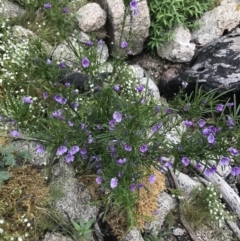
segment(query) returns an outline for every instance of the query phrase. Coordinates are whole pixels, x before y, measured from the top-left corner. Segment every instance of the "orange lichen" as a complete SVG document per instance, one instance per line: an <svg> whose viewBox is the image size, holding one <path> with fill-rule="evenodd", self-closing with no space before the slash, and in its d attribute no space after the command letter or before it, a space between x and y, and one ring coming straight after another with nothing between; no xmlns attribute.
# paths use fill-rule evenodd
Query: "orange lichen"
<svg viewBox="0 0 240 241"><path fill-rule="evenodd" d="M145 188L140 189L140 193L137 205L137 209L136 212L138 219L138 223L140 227L141 230L143 230L145 226L145 222L149 220L154 219L154 212L159 209L158 208L158 202L157 202L160 191L161 193L165 188L165 176L153 167L151 169L151 173L156 176L156 181L152 184L149 182L148 177L143 178L142 182L145 187Z"/></svg>

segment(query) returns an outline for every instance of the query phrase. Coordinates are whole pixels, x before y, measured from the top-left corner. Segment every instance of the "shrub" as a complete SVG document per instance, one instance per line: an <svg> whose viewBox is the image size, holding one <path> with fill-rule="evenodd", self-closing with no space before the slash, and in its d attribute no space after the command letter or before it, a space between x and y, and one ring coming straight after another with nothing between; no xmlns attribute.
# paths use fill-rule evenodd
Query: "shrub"
<svg viewBox="0 0 240 241"><path fill-rule="evenodd" d="M170 41L174 37L168 32L173 28L179 25L182 25L192 29L196 28L199 24L194 21L197 19L206 11L210 9L214 6L215 1L213 0L201 1L203 0L161 0L163 1L155 0L147 0L148 4L150 13L151 25L150 24L149 40L147 46L152 50L157 48L166 41Z"/></svg>

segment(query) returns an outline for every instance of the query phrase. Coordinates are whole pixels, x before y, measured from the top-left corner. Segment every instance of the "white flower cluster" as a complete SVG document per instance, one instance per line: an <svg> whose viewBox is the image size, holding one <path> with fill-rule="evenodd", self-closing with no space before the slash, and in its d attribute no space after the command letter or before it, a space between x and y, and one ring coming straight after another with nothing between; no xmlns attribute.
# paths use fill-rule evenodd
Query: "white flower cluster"
<svg viewBox="0 0 240 241"><path fill-rule="evenodd" d="M1 68L0 83L1 86L2 81L6 81L9 85L11 81L16 80L16 76L20 73L20 71L24 73L24 69L26 69L26 63L25 58L29 52L29 40L25 38L23 40L19 41L15 40L14 38L10 28L7 23L10 20L6 19L6 21L1 23L0 27L0 31L4 33L0 35L0 64Z"/></svg>
<svg viewBox="0 0 240 241"><path fill-rule="evenodd" d="M0 16L1 18L1 14L5 12L6 11L5 8L4 0L1 0L0 3Z"/></svg>
<svg viewBox="0 0 240 241"><path fill-rule="evenodd" d="M225 204L221 203L221 201L222 195L218 193L216 189L213 185L210 185L206 188L208 196L206 200L208 202L208 206L210 213L221 228L225 218L229 216L228 212L225 209Z"/></svg>

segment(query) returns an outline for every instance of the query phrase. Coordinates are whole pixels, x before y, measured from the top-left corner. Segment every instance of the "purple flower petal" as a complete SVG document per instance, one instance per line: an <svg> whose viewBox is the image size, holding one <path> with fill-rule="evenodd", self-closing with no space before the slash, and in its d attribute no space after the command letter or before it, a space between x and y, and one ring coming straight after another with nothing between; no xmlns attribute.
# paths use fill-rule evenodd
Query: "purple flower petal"
<svg viewBox="0 0 240 241"><path fill-rule="evenodd" d="M84 57L83 59L82 57L82 64L83 68L88 68L90 66L90 62L88 58Z"/></svg>
<svg viewBox="0 0 240 241"><path fill-rule="evenodd" d="M23 103L28 104L29 104L33 103L33 99L32 101L31 97L25 96L23 98L22 97Z"/></svg>
<svg viewBox="0 0 240 241"><path fill-rule="evenodd" d="M234 156L238 156L239 154L237 149L232 147L230 147L229 150L230 154Z"/></svg>
<svg viewBox="0 0 240 241"><path fill-rule="evenodd" d="M240 167L236 166L234 167L232 167L231 170L231 175L236 176L240 174Z"/></svg>
<svg viewBox="0 0 240 241"><path fill-rule="evenodd" d="M39 145L37 145L36 152L37 153L39 153L40 154L45 152L45 148L43 146Z"/></svg>
<svg viewBox="0 0 240 241"><path fill-rule="evenodd" d="M182 160L181 160L184 165L187 166L190 164L190 160L186 157L182 157Z"/></svg>
<svg viewBox="0 0 240 241"><path fill-rule="evenodd" d="M115 176L115 178L112 178L110 182L110 187L113 189L117 187L118 185L118 180Z"/></svg>
<svg viewBox="0 0 240 241"><path fill-rule="evenodd" d="M146 145L142 145L139 150L140 150L141 153L145 153L148 149L148 146Z"/></svg>
<svg viewBox="0 0 240 241"><path fill-rule="evenodd" d="M156 180L156 176L154 175L150 175L149 179L148 179L150 184L154 184L154 183Z"/></svg>
<svg viewBox="0 0 240 241"><path fill-rule="evenodd" d="M96 179L96 183L99 185L102 184L103 180L102 177L98 176Z"/></svg>
<svg viewBox="0 0 240 241"><path fill-rule="evenodd" d="M224 157L224 156L220 158L219 164L223 166L228 165L230 161L230 158L228 157Z"/></svg>
<svg viewBox="0 0 240 241"><path fill-rule="evenodd" d="M21 136L20 132L16 130L11 130L13 131L10 131L9 135L12 137L20 137Z"/></svg>
<svg viewBox="0 0 240 241"><path fill-rule="evenodd" d="M57 155L62 155L68 151L66 150L68 150L66 146L60 146L57 150Z"/></svg>
<svg viewBox="0 0 240 241"><path fill-rule="evenodd" d="M122 120L122 114L116 111L113 113L113 119L117 122L121 122Z"/></svg>

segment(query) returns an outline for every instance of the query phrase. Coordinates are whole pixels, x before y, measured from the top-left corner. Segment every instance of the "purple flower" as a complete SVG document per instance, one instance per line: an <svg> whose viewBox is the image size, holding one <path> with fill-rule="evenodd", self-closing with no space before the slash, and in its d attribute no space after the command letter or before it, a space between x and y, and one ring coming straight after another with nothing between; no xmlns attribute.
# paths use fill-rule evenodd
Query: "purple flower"
<svg viewBox="0 0 240 241"><path fill-rule="evenodd" d="M223 166L228 165L230 161L230 158L228 157L224 157L224 156L220 158L219 164Z"/></svg>
<svg viewBox="0 0 240 241"><path fill-rule="evenodd" d="M65 63L61 61L58 66L61 68L65 68L66 67Z"/></svg>
<svg viewBox="0 0 240 241"><path fill-rule="evenodd" d="M80 151L81 155L83 155L83 156L87 154L87 150L84 148L83 147Z"/></svg>
<svg viewBox="0 0 240 241"><path fill-rule="evenodd" d="M73 109L75 109L79 107L79 103L75 102L73 102L70 104Z"/></svg>
<svg viewBox="0 0 240 241"><path fill-rule="evenodd" d="M198 124L198 125L200 128L204 127L204 126L206 123L207 122L203 119L199 119Z"/></svg>
<svg viewBox="0 0 240 241"><path fill-rule="evenodd" d="M153 184L156 180L156 176L154 175L150 175L149 179L148 179L150 184Z"/></svg>
<svg viewBox="0 0 240 241"><path fill-rule="evenodd" d="M218 112L222 112L224 108L224 105L222 104L218 104L216 108L216 109Z"/></svg>
<svg viewBox="0 0 240 241"><path fill-rule="evenodd" d="M31 97L24 96L22 99L25 104L29 104L33 103L33 100L32 102Z"/></svg>
<svg viewBox="0 0 240 241"><path fill-rule="evenodd" d="M59 103L63 105L67 103L67 99L58 94L54 96L54 100Z"/></svg>
<svg viewBox="0 0 240 241"><path fill-rule="evenodd" d="M227 116L228 120L227 121L228 126L234 126L235 125L233 120L231 116Z"/></svg>
<svg viewBox="0 0 240 241"><path fill-rule="evenodd" d="M173 113L173 110L167 107L166 109L166 113L169 114Z"/></svg>
<svg viewBox="0 0 240 241"><path fill-rule="evenodd" d="M232 102L230 102L226 104L229 108L230 107L234 106L234 103Z"/></svg>
<svg viewBox="0 0 240 241"><path fill-rule="evenodd" d="M232 167L231 170L231 175L236 176L240 174L240 167L236 166L234 167Z"/></svg>
<svg viewBox="0 0 240 241"><path fill-rule="evenodd" d="M132 147L130 145L126 144L124 146L125 151L131 152L132 151Z"/></svg>
<svg viewBox="0 0 240 241"><path fill-rule="evenodd" d="M239 154L237 149L232 147L230 147L229 150L230 154L234 156L238 156Z"/></svg>
<svg viewBox="0 0 240 241"><path fill-rule="evenodd" d="M73 123L70 121L68 121L68 125L69 127L73 127Z"/></svg>
<svg viewBox="0 0 240 241"><path fill-rule="evenodd" d="M47 92L43 92L43 97L44 101L48 96L48 93Z"/></svg>
<svg viewBox="0 0 240 241"><path fill-rule="evenodd" d="M72 147L68 152L69 154L74 155L81 149L79 147L75 145L75 146Z"/></svg>
<svg viewBox="0 0 240 241"><path fill-rule="evenodd" d="M68 82L67 82L64 84L66 88L70 86L71 84Z"/></svg>
<svg viewBox="0 0 240 241"><path fill-rule="evenodd" d="M12 137L20 137L21 136L20 132L16 131L18 130L13 130L11 131L10 131L9 135Z"/></svg>
<svg viewBox="0 0 240 241"><path fill-rule="evenodd" d="M202 131L202 133L205 137L206 136L209 134L209 129L208 128L204 128Z"/></svg>
<svg viewBox="0 0 240 241"><path fill-rule="evenodd" d="M148 149L148 146L146 145L142 145L139 150L140 150L141 153L145 153Z"/></svg>
<svg viewBox="0 0 240 241"><path fill-rule="evenodd" d="M126 41L124 41L121 43L121 47L122 49L127 48L128 44Z"/></svg>
<svg viewBox="0 0 240 241"><path fill-rule="evenodd" d="M137 186L137 185L133 183L133 184L130 185L130 191L134 192L136 190Z"/></svg>
<svg viewBox="0 0 240 241"><path fill-rule="evenodd" d="M159 107L161 106L156 106L155 108L155 112L158 113L159 113L161 108Z"/></svg>
<svg viewBox="0 0 240 241"><path fill-rule="evenodd" d="M52 64L52 60L51 59L47 59L46 63L47 65L51 65Z"/></svg>
<svg viewBox="0 0 240 241"><path fill-rule="evenodd" d="M121 178L124 174L124 172L123 171L119 171L118 173L118 177Z"/></svg>
<svg viewBox="0 0 240 241"><path fill-rule="evenodd" d="M171 161L166 161L164 165L166 167L170 169L171 169L173 164L172 163Z"/></svg>
<svg viewBox="0 0 240 241"><path fill-rule="evenodd" d="M182 83L182 87L185 88L187 87L188 83L183 81Z"/></svg>
<svg viewBox="0 0 240 241"><path fill-rule="evenodd" d="M190 164L190 160L186 157L182 157L182 160L181 160L184 165L187 166Z"/></svg>
<svg viewBox="0 0 240 241"><path fill-rule="evenodd" d="M103 44L103 40L101 39L100 39L97 44L98 48L99 47Z"/></svg>
<svg viewBox="0 0 240 241"><path fill-rule="evenodd" d="M137 9L137 4L138 6L137 0L132 0L130 3L130 9L133 10Z"/></svg>
<svg viewBox="0 0 240 241"><path fill-rule="evenodd" d="M141 93L144 89L145 87L142 85L138 85L140 86L136 86L136 88L135 88L137 92Z"/></svg>
<svg viewBox="0 0 240 241"><path fill-rule="evenodd" d="M68 151L66 150L68 150L66 146L60 146L57 150L57 155L62 155Z"/></svg>
<svg viewBox="0 0 240 241"><path fill-rule="evenodd" d="M68 11L67 7L64 7L63 9L63 13L68 13Z"/></svg>
<svg viewBox="0 0 240 241"><path fill-rule="evenodd" d="M209 144L215 144L216 143L215 138L213 133L210 133L207 138Z"/></svg>
<svg viewBox="0 0 240 241"><path fill-rule="evenodd" d="M153 213L155 216L159 214L159 210L155 210Z"/></svg>
<svg viewBox="0 0 240 241"><path fill-rule="evenodd" d="M122 120L122 114L116 111L113 113L113 119L117 122L121 122Z"/></svg>
<svg viewBox="0 0 240 241"><path fill-rule="evenodd" d="M132 11L134 16L138 15L139 13L137 6L138 2L137 4L137 0L132 0L130 3L130 8Z"/></svg>
<svg viewBox="0 0 240 241"><path fill-rule="evenodd" d="M45 148L43 146L39 145L37 145L36 152L40 154L45 152Z"/></svg>
<svg viewBox="0 0 240 241"><path fill-rule="evenodd" d="M120 86L117 84L118 85L114 85L114 89L117 93L120 89Z"/></svg>
<svg viewBox="0 0 240 241"><path fill-rule="evenodd" d="M68 153L65 157L66 162L69 163L74 161L74 156L69 153L69 155Z"/></svg>
<svg viewBox="0 0 240 241"><path fill-rule="evenodd" d="M114 130L114 128L116 121L113 119L109 121L109 130Z"/></svg>
<svg viewBox="0 0 240 241"><path fill-rule="evenodd" d="M204 172L204 175L209 176L213 175L216 171L217 170L216 166L212 166L211 168L206 168Z"/></svg>
<svg viewBox="0 0 240 241"><path fill-rule="evenodd" d="M45 10L46 9L50 9L52 7L51 3L47 3L45 4L44 5Z"/></svg>
<svg viewBox="0 0 240 241"><path fill-rule="evenodd" d="M88 58L84 57L83 59L82 57L82 64L83 68L88 68L90 64L90 62Z"/></svg>
<svg viewBox="0 0 240 241"><path fill-rule="evenodd" d="M185 105L183 109L185 112L189 111L190 109L190 105Z"/></svg>
<svg viewBox="0 0 240 241"><path fill-rule="evenodd" d="M54 118L60 118L62 114L62 111L63 110L59 109L57 110L53 112L52 112L51 116Z"/></svg>
<svg viewBox="0 0 240 241"><path fill-rule="evenodd" d="M117 164L125 164L127 160L126 158L122 158L122 159L117 160Z"/></svg>
<svg viewBox="0 0 240 241"><path fill-rule="evenodd" d="M90 47L93 46L93 42L89 40L86 42L86 45Z"/></svg>
<svg viewBox="0 0 240 241"><path fill-rule="evenodd" d="M98 185L102 184L103 179L101 178L103 177L97 176L96 181L96 182Z"/></svg>
<svg viewBox="0 0 240 241"><path fill-rule="evenodd" d="M118 185L118 179L115 177L116 178L112 178L110 182L110 185L112 189L116 188Z"/></svg>
<svg viewBox="0 0 240 241"><path fill-rule="evenodd" d="M155 124L152 128L152 131L155 132L159 130L162 126L162 123L157 123L159 124Z"/></svg>
<svg viewBox="0 0 240 241"><path fill-rule="evenodd" d="M195 168L199 170L202 166L200 163L197 163L195 166Z"/></svg>
<svg viewBox="0 0 240 241"><path fill-rule="evenodd" d="M191 127L193 124L193 122L186 120L185 119L184 123L187 127Z"/></svg>

